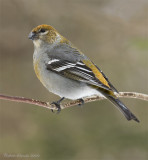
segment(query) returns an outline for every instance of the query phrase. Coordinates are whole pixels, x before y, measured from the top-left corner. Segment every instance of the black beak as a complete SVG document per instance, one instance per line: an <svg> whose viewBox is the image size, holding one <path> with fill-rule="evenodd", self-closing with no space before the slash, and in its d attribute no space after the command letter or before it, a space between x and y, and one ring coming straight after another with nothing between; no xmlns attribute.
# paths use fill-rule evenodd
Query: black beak
<svg viewBox="0 0 148 160"><path fill-rule="evenodd" d="M34 32L30 32L29 36L28 37L29 39L34 40L36 37L36 33Z"/></svg>

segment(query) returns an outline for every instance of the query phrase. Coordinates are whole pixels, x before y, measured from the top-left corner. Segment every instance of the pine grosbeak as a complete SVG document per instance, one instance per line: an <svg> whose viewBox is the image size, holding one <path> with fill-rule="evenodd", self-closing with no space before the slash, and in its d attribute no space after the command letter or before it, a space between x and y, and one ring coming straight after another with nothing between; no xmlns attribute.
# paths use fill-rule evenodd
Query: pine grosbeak
<svg viewBox="0 0 148 160"><path fill-rule="evenodd" d="M103 72L88 58L68 40L59 33L52 26L46 25L39 25L31 31L29 35L29 39L32 39L34 44L34 50L33 59L34 69L36 74L38 78L47 89L51 92L63 98L55 103L60 111L60 103L64 98L73 99L82 99L88 96L95 95L104 96L116 106L118 107L128 120L132 120L132 119L138 122L140 121L136 117L116 96L118 92L110 82Z"/></svg>

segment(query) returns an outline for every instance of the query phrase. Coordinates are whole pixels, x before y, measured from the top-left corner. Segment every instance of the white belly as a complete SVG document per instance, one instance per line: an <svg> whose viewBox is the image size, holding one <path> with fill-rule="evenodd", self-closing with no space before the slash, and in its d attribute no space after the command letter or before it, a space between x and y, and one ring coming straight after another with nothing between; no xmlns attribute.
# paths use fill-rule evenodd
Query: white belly
<svg viewBox="0 0 148 160"><path fill-rule="evenodd" d="M98 95L103 96L96 90L88 86L84 83L81 82L81 83L65 78L54 73L50 71L47 71L46 77L44 77L44 81L46 81L45 87L51 92L55 94L61 96L59 97L64 97L70 99L77 99L93 95Z"/></svg>

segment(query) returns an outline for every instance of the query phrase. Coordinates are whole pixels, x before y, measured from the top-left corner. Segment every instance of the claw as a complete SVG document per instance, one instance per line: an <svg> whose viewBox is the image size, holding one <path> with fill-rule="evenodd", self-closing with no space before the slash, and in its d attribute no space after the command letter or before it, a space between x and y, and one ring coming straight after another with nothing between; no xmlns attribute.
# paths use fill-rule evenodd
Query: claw
<svg viewBox="0 0 148 160"><path fill-rule="evenodd" d="M51 105L54 104L56 106L57 110L57 114L60 113L61 109L60 104L62 100L63 102L64 98L65 97L62 98L59 100L55 102L52 102ZM54 113L53 109L50 110Z"/></svg>
<svg viewBox="0 0 148 160"><path fill-rule="evenodd" d="M84 101L81 97L81 99L78 99L80 103L77 105L81 106L84 105Z"/></svg>
<svg viewBox="0 0 148 160"><path fill-rule="evenodd" d="M50 103L55 105L57 109L57 113L60 113L61 109L60 104L58 102L57 100L57 102L54 102ZM54 111L52 109L51 111L54 113Z"/></svg>

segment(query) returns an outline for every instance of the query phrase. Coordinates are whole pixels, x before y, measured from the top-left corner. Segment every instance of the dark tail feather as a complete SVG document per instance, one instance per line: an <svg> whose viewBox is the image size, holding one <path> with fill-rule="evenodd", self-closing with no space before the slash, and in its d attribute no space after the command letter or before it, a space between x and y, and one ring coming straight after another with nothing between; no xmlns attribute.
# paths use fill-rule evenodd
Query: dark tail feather
<svg viewBox="0 0 148 160"><path fill-rule="evenodd" d="M134 114L122 103L119 99L115 98L114 97L109 95L105 95L106 98L110 100L113 104L119 108L119 109L124 115L127 119L128 120L132 120L132 119L136 121L136 122L140 122Z"/></svg>

